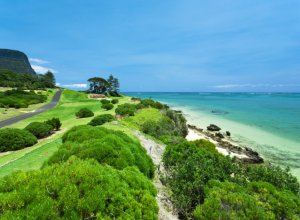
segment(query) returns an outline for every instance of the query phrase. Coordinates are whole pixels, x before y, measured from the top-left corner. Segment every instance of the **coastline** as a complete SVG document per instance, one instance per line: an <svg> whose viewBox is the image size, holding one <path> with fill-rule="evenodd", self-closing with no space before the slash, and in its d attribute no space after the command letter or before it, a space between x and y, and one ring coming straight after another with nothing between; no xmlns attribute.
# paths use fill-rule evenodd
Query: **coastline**
<svg viewBox="0 0 300 220"><path fill-rule="evenodd" d="M185 138L189 141L192 141L200 139L204 139L209 141L213 143L216 147L217 151L225 156L228 156L232 158L234 157L238 160L247 163L252 163L257 164L264 163L264 161L262 157L255 151L249 148L242 146L235 142L229 137L225 135L222 139L216 135L220 132L215 132L202 129L203 128L198 128L197 126L188 124L188 134Z"/></svg>
<svg viewBox="0 0 300 220"><path fill-rule="evenodd" d="M200 110L195 111L185 106L177 106L173 103L164 103L167 104L173 109L182 112L186 118L188 123L194 125L201 130L210 124L215 124L221 127L223 132L229 130L232 134L229 140L228 138L225 139L234 145L240 147L246 147L251 150L258 153L259 156L263 158L265 162L271 163L283 167L289 167L292 174L300 180L300 173L299 158L296 157L299 153L297 147L300 144L291 140L285 139L256 127L221 118L218 115L210 114ZM192 132L197 134L207 140L212 140L206 134L192 129ZM217 148L219 152L225 155L230 154L226 148L225 149L221 148ZM234 155L233 151L230 155ZM240 157L244 157L244 155L240 155Z"/></svg>

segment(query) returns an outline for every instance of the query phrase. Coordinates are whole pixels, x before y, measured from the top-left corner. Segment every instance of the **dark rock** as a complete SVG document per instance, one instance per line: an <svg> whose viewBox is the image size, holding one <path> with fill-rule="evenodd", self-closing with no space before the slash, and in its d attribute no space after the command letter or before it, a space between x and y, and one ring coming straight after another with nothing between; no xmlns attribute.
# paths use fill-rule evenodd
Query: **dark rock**
<svg viewBox="0 0 300 220"><path fill-rule="evenodd" d="M225 138L223 137L225 136L221 133L219 132L215 134L215 136L221 139Z"/></svg>
<svg viewBox="0 0 300 220"><path fill-rule="evenodd" d="M188 124L188 126L187 124L188 128L201 132L203 132L203 129L197 127L193 125Z"/></svg>
<svg viewBox="0 0 300 220"><path fill-rule="evenodd" d="M226 131L226 135L229 136L231 136L231 133L228 131Z"/></svg>
<svg viewBox="0 0 300 220"><path fill-rule="evenodd" d="M212 124L211 123L208 127L207 125L207 130L212 131L219 131L222 129L216 125Z"/></svg>

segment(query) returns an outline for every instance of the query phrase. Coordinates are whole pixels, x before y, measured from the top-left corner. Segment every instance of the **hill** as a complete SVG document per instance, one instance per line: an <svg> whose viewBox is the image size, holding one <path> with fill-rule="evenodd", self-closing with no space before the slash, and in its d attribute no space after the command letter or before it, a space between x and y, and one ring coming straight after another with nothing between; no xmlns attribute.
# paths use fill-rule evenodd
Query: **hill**
<svg viewBox="0 0 300 220"><path fill-rule="evenodd" d="M22 52L16 50L4 49L0 49L0 69L6 69L16 73L23 73L36 74L34 70L32 68L30 64L27 55Z"/></svg>

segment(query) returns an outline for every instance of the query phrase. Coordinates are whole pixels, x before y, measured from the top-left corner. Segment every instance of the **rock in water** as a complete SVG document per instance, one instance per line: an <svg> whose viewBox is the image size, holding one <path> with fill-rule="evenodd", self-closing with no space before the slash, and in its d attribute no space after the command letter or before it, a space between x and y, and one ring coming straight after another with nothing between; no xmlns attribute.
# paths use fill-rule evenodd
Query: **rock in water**
<svg viewBox="0 0 300 220"><path fill-rule="evenodd" d="M4 69L9 70L15 73L23 73L36 74L30 64L27 56L22 52L14 50L6 49L0 49L0 69Z"/></svg>
<svg viewBox="0 0 300 220"><path fill-rule="evenodd" d="M219 131L222 129L216 125L212 124L211 123L208 127L207 125L207 130L212 131Z"/></svg>

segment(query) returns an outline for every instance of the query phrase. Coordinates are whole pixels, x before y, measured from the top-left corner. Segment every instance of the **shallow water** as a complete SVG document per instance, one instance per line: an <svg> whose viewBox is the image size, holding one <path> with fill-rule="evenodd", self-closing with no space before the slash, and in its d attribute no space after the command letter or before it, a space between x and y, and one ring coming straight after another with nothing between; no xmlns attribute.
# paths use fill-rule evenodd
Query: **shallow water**
<svg viewBox="0 0 300 220"><path fill-rule="evenodd" d="M144 93L140 92L138 93L125 93L131 96L146 98L150 97L156 100L169 104L171 107L183 110L189 122L200 127L205 127L211 123L216 124L221 127L223 131L229 130L232 134L233 139L256 150L267 160L282 166L289 166L294 174L300 179L300 93Z"/></svg>

